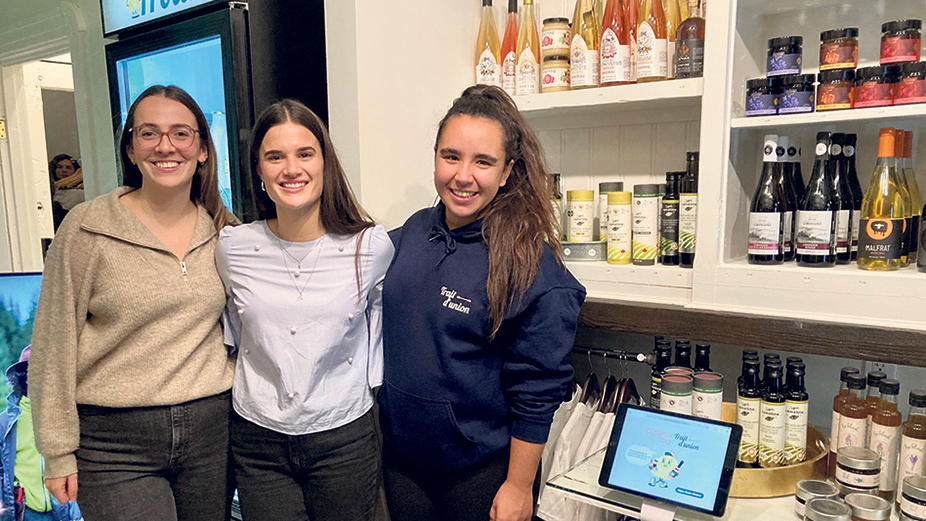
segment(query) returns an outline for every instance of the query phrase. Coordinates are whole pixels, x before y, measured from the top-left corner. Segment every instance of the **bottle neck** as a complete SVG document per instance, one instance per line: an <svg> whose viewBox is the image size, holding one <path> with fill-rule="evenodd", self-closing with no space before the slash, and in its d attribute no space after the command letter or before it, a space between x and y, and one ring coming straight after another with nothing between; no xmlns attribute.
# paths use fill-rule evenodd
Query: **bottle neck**
<svg viewBox="0 0 926 521"><path fill-rule="evenodd" d="M879 397L881 396L879 387L870 385L867 390L867 398Z"/></svg>
<svg viewBox="0 0 926 521"><path fill-rule="evenodd" d="M915 416L913 415L922 416L926 416L926 407L922 407L912 406L911 404L910 412L909 416Z"/></svg>
<svg viewBox="0 0 926 521"><path fill-rule="evenodd" d="M881 394L880 397L881 408L887 408L895 410L897 409L897 395L891 394Z"/></svg>
<svg viewBox="0 0 926 521"><path fill-rule="evenodd" d="M864 389L856 389L848 388L848 401L852 401L854 400L861 401L865 401Z"/></svg>

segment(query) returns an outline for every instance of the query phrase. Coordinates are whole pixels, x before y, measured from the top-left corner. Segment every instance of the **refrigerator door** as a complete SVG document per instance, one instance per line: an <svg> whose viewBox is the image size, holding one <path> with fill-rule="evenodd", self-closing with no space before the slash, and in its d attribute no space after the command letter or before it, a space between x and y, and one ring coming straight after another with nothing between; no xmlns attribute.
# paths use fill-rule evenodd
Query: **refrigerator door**
<svg viewBox="0 0 926 521"><path fill-rule="evenodd" d="M247 49L241 42L246 42L246 11L238 9L225 9L114 43L106 47L114 130L118 136L126 120L129 108L138 95L152 85L176 85L188 92L205 114L217 154L219 188L225 206L239 217L246 220L253 216L253 202L246 141L252 118Z"/></svg>

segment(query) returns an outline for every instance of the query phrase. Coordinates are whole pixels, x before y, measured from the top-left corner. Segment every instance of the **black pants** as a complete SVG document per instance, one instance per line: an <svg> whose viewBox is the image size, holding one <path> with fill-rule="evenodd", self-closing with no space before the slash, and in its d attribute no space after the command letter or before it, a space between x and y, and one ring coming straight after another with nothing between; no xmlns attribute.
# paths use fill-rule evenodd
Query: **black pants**
<svg viewBox="0 0 926 521"><path fill-rule="evenodd" d="M468 468L453 471L435 470L411 465L387 449L383 456L384 482L387 501L391 521L487 521L496 494L506 479L509 463L509 450L500 451L486 461ZM538 467L538 476L534 481L533 492L535 505L539 492L540 480Z"/></svg>
<svg viewBox="0 0 926 521"><path fill-rule="evenodd" d="M233 412L231 427L231 446L243 521L373 521L381 477L381 460L372 411L368 413L344 426L321 432L295 436L283 434L254 424Z"/></svg>

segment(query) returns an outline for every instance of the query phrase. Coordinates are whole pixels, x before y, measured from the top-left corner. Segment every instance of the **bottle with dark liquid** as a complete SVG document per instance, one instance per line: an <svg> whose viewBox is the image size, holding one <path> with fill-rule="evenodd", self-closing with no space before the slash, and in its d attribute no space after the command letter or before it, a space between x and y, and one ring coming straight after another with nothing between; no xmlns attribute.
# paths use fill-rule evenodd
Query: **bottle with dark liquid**
<svg viewBox="0 0 926 521"><path fill-rule="evenodd" d="M831 478L835 476L837 450L837 442L839 438L839 427L840 415L839 410L845 403L848 393L847 377L851 374L856 374L860 372L857 368L849 367L843 367L840 372L840 387L838 392L833 401L832 417L830 441L830 452L828 458L828 469L827 476Z"/></svg>
<svg viewBox="0 0 926 521"><path fill-rule="evenodd" d="M801 163L801 138L796 136L791 136L788 148L788 159L785 165L785 174L790 178L792 187L794 189L796 200L799 203L803 198L805 190L805 182L802 174Z"/></svg>
<svg viewBox="0 0 926 521"><path fill-rule="evenodd" d="M849 374L847 378L848 392L846 400L839 409L840 418L839 422L839 438L837 442L837 451L845 447L867 447L868 433L869 410L865 399L866 377L860 374Z"/></svg>
<svg viewBox="0 0 926 521"><path fill-rule="evenodd" d="M763 358L763 368L762 379L760 382L760 390L762 393L766 389L766 385L768 382L770 369L775 364L781 365L780 362L780 355L773 353L766 353Z"/></svg>
<svg viewBox="0 0 926 521"><path fill-rule="evenodd" d="M785 430L784 465L792 465L802 462L806 457L807 423L809 404L809 397L805 387L805 375L806 369L804 363L799 361L790 362L787 368L789 384L786 395L785 410L786 415Z"/></svg>
<svg viewBox="0 0 926 521"><path fill-rule="evenodd" d="M919 232L918 249L917 260L917 267L920 272L926 273L926 205L925 203L921 213Z"/></svg>
<svg viewBox="0 0 926 521"><path fill-rule="evenodd" d="M798 213L796 232L797 261L800 266L813 267L830 267L836 264L836 232L838 204L834 178L834 164L830 157L831 132L818 132L816 142L814 168Z"/></svg>
<svg viewBox="0 0 926 521"><path fill-rule="evenodd" d="M750 264L780 264L784 262L784 220L786 209L786 199L777 180L776 171L778 170L777 159L778 135L766 135L764 140L762 169L760 179L750 206L747 259Z"/></svg>
<svg viewBox="0 0 926 521"><path fill-rule="evenodd" d="M847 167L848 163L844 158L845 134L835 132L832 136L831 153L831 160L834 165L834 175L835 193L838 207L836 231L836 264L848 264L851 260L851 226L853 218L852 211L854 203L848 178Z"/></svg>
<svg viewBox="0 0 926 521"><path fill-rule="evenodd" d="M762 397L760 407L760 432L758 461L760 467L767 468L782 467L784 459L786 416L786 398L783 387L781 363L772 363L767 369L767 377L763 383L765 388Z"/></svg>
<svg viewBox="0 0 926 521"><path fill-rule="evenodd" d="M904 231L901 263L903 267L909 266L910 261L909 252L912 239L911 235L913 211L913 204L909 182L904 171L902 158L903 152L903 143L906 138L907 131L900 129L895 129L895 145L893 157L893 162L897 175L900 180L902 196L904 200Z"/></svg>
<svg viewBox="0 0 926 521"><path fill-rule="evenodd" d="M859 226L862 203L864 196L864 192L859 181L856 166L856 154L857 134L846 134L845 145L843 148L843 157L846 164L846 170L853 201L852 205L853 213L853 220L851 226L851 261L856 261L858 254L859 232Z"/></svg>
<svg viewBox="0 0 926 521"><path fill-rule="evenodd" d="M655 350L656 360L652 368L651 374L650 407L656 410L660 409L662 374L666 367L670 367L672 352L671 347L668 342L660 339L657 343Z"/></svg>
<svg viewBox="0 0 926 521"><path fill-rule="evenodd" d="M908 247L908 259L910 263L917 261L919 236L920 235L919 226L922 215L920 211L920 206L923 202L917 182L912 159L912 151L913 131L907 131L904 136L903 151L901 161L901 169L907 183L907 188L911 198L911 210L912 216L910 234L910 243Z"/></svg>
<svg viewBox="0 0 926 521"><path fill-rule="evenodd" d="M679 265L679 220L680 202L678 188L678 181L683 172L666 172L666 193L662 199L660 227L660 259L663 265Z"/></svg>
<svg viewBox="0 0 926 521"><path fill-rule="evenodd" d="M900 382L894 379L884 378L880 383L880 397L879 406L872 416L872 420L869 449L878 453L881 457L881 463L880 482L878 495L889 501L894 501L897 487L897 463L899 452L899 447L902 416L898 409L897 399L900 389Z"/></svg>
<svg viewBox="0 0 926 521"><path fill-rule="evenodd" d="M794 189L791 182L791 178L787 173L789 141L789 136L779 136L779 141L776 149L777 161L776 165L775 178L784 197L783 242L784 258L785 262L794 260L795 255L795 251L793 239L794 231L794 219L796 218L797 206L797 201Z"/></svg>
<svg viewBox="0 0 926 521"><path fill-rule="evenodd" d="M924 463L926 456L926 391L920 390L912 390L909 396L910 412L901 429L900 457L897 482L900 486L906 477L917 475L923 475ZM899 503L900 494L896 496Z"/></svg>
<svg viewBox="0 0 926 521"><path fill-rule="evenodd" d="M698 184L699 152L687 152L686 157L686 170L685 175L680 185L679 246L680 266L684 268L693 268L695 253L698 198Z"/></svg>
<svg viewBox="0 0 926 521"><path fill-rule="evenodd" d="M737 387L738 391L742 389L743 385L743 381L747 371L747 361L754 361L758 364L759 359L758 354L756 350L743 350L742 355L742 360L741 373L737 380Z"/></svg>
<svg viewBox="0 0 926 521"><path fill-rule="evenodd" d="M676 32L675 44L676 48L675 57L675 74L678 79L703 77L705 21L702 15L701 0L688 0L688 5L690 12L690 17L682 21Z"/></svg>
<svg viewBox="0 0 926 521"><path fill-rule="evenodd" d="M692 368L691 357L691 346L689 341L683 339L681 340L677 340L675 346L675 353L674 366Z"/></svg>
<svg viewBox="0 0 926 521"><path fill-rule="evenodd" d="M695 355L694 372L711 372L710 363L710 344L697 343L695 347Z"/></svg>
<svg viewBox="0 0 926 521"><path fill-rule="evenodd" d="M761 395L758 388L759 364L757 360L749 360L744 362L744 370L742 386L738 393L737 400L737 410L736 421L743 429L738 455L737 466L754 467L758 460Z"/></svg>

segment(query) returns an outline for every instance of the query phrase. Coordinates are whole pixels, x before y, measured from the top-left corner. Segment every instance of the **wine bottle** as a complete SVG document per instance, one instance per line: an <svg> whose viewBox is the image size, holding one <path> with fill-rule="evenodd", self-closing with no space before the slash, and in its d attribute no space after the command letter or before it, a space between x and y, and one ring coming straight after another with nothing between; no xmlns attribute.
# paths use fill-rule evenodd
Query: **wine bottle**
<svg viewBox="0 0 926 521"><path fill-rule="evenodd" d="M691 10L689 7L689 1L695 3L699 0L677 0L679 7L680 19L684 21L691 17Z"/></svg>
<svg viewBox="0 0 926 521"><path fill-rule="evenodd" d="M851 260L850 244L851 238L852 209L853 203L850 184L848 180L847 165L843 151L845 143L845 134L835 132L832 137L831 152L831 160L834 164L834 177L835 191L838 207L836 235L836 250L837 264L848 264Z"/></svg>
<svg viewBox="0 0 926 521"><path fill-rule="evenodd" d="M666 31L667 23L661 0L641 0L638 16L637 35L636 78L637 82L646 82L663 80L667 79L667 40Z"/></svg>
<svg viewBox="0 0 926 521"><path fill-rule="evenodd" d="M791 183L791 179L786 170L788 158L789 140L788 136L779 136L778 146L776 148L777 159L774 173L775 181L779 186L784 199L783 236L784 261L792 261L795 256L795 249L793 240L794 232L794 223L797 211L797 200Z"/></svg>
<svg viewBox="0 0 926 521"><path fill-rule="evenodd" d="M788 151L788 161L785 166L785 172L790 176L792 188L794 189L796 200L799 205L802 200L806 189L801 166L801 138L797 136L791 136Z"/></svg>
<svg viewBox="0 0 926 521"><path fill-rule="evenodd" d="M921 213L921 217L919 227L918 253L917 258L917 266L919 271L926 273L926 205L925 203Z"/></svg>
<svg viewBox="0 0 926 521"><path fill-rule="evenodd" d="M904 232L902 240L903 241L901 249L902 252L901 263L902 268L910 264L909 254L909 246L912 240L911 236L912 224L912 199L907 180L902 167L903 143L906 132L900 129L895 129L895 145L893 159L898 177L900 181L905 210L904 215Z"/></svg>
<svg viewBox="0 0 926 521"><path fill-rule="evenodd" d="M712 370L710 366L710 344L698 343L695 347L695 353L694 372L711 372Z"/></svg>
<svg viewBox="0 0 926 521"><path fill-rule="evenodd" d="M893 128L882 128L879 133L878 157L871 180L865 192L861 209L858 261L859 268L871 271L893 271L899 269L902 264L905 205L902 189L902 182L896 170L896 163L893 156L895 147L895 134Z"/></svg>
<svg viewBox="0 0 926 521"><path fill-rule="evenodd" d="M830 158L831 132L818 132L816 137L815 160L812 174L799 209L796 230L797 261L800 266L825 267L834 266L836 261L836 232L838 204L836 200L835 184L833 176L834 164Z"/></svg>
<svg viewBox="0 0 926 521"><path fill-rule="evenodd" d="M771 468L782 466L784 458L786 418L786 399L782 383L782 369L780 363L775 363L769 368L768 376L763 382L764 389L760 406L760 430L758 459L760 467Z"/></svg>
<svg viewBox="0 0 926 521"><path fill-rule="evenodd" d="M666 172L666 193L662 200L661 211L660 238L661 251L660 256L663 265L679 265L679 224L680 198L678 190L679 177L685 172Z"/></svg>
<svg viewBox="0 0 926 521"><path fill-rule="evenodd" d="M675 344L675 356L673 365L677 367L684 367L692 370L691 349L690 341L685 339L678 339Z"/></svg>
<svg viewBox="0 0 926 521"><path fill-rule="evenodd" d="M785 198L776 177L778 135L766 135L764 141L762 169L759 183L750 206L748 246L747 259L750 264L781 264L784 260L784 213L786 209Z"/></svg>
<svg viewBox="0 0 926 521"><path fill-rule="evenodd" d="M667 56L667 79L673 79L676 77L675 72L675 65L676 43L677 31L682 21L679 9L678 0L661 0L666 18Z"/></svg>
<svg viewBox="0 0 926 521"><path fill-rule="evenodd" d="M476 83L499 86L501 82L501 65L499 39L493 13L492 0L482 0L482 9L477 40L475 69L476 73Z"/></svg>
<svg viewBox="0 0 926 521"><path fill-rule="evenodd" d="M923 202L916 178L912 156L912 151L913 131L906 131L904 138L902 164L902 170L907 183L907 187L911 198L911 212L912 216L909 236L910 240L908 247L908 260L910 263L917 262L919 237L919 226L921 218L921 211L920 206Z"/></svg>
<svg viewBox="0 0 926 521"><path fill-rule="evenodd" d="M650 407L656 410L660 409L661 388L662 376L664 370L671 365L672 353L671 345L668 341L662 340L658 340L655 349L656 361L652 367L651 376L650 403Z"/></svg>
<svg viewBox="0 0 926 521"><path fill-rule="evenodd" d="M535 94L540 92L540 46L534 7L534 0L524 0L522 8L517 47L517 79L516 90L518 95Z"/></svg>
<svg viewBox="0 0 926 521"><path fill-rule="evenodd" d="M676 48L675 55L675 70L676 78L680 79L702 77L703 73L705 25L704 19L701 15L701 0L689 0L688 7L690 11L690 16L683 20L679 26L676 34L675 43ZM682 0L681 5L685 6L686 2Z"/></svg>
<svg viewBox="0 0 926 521"><path fill-rule="evenodd" d="M574 90L600 86L600 63L599 48L601 41L601 33L598 19L594 11L591 0L577 0L571 26L570 45L570 88Z"/></svg>
<svg viewBox="0 0 926 521"><path fill-rule="evenodd" d="M593 0L593 6L592 10L594 14L599 27L602 27L603 25L604 12L606 8L606 0Z"/></svg>
<svg viewBox="0 0 926 521"><path fill-rule="evenodd" d="M846 134L846 143L843 149L843 156L847 166L846 167L847 176L852 194L853 201L852 208L851 239L851 252L850 260L853 262L857 261L859 238L859 223L864 192L861 187L858 177L856 166L856 150L857 138L856 134Z"/></svg>
<svg viewBox="0 0 926 521"><path fill-rule="evenodd" d="M636 67L637 55L637 38L638 22L639 2L636 0L621 0L621 11L626 24L631 54L631 67L630 80L635 83L637 75Z"/></svg>
<svg viewBox="0 0 926 521"><path fill-rule="evenodd" d="M686 173L680 189L679 240L680 266L684 268L693 268L695 254L697 219L699 152L687 152L686 157Z"/></svg>
<svg viewBox="0 0 926 521"><path fill-rule="evenodd" d="M626 19L621 6L621 0L608 0L603 16L602 33L600 49L601 57L600 76L601 86L608 86L632 83L631 70L631 58L629 36Z"/></svg>
<svg viewBox="0 0 926 521"><path fill-rule="evenodd" d="M501 84L504 90L511 96L517 95L517 64L518 60L517 55L518 33L517 0L508 0L508 10L506 26L500 52L502 62L501 73Z"/></svg>

